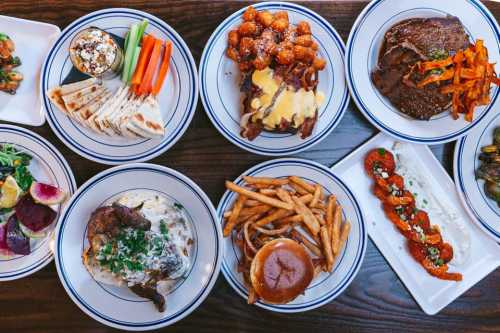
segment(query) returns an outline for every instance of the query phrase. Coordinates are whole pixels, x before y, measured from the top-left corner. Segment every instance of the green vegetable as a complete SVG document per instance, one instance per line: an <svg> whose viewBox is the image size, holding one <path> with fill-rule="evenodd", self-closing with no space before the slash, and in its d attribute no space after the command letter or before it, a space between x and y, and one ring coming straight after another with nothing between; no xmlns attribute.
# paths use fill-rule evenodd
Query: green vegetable
<svg viewBox="0 0 500 333"><path fill-rule="evenodd" d="M445 59L449 56L448 52L444 49L435 49L437 50L433 50L429 55L430 58L434 60L441 60Z"/></svg>
<svg viewBox="0 0 500 333"><path fill-rule="evenodd" d="M166 224L162 219L160 222L160 231L163 236L167 236L168 234L168 228Z"/></svg>
<svg viewBox="0 0 500 333"><path fill-rule="evenodd" d="M384 156L386 152L387 151L383 148L379 148L378 151L379 155Z"/></svg>
<svg viewBox="0 0 500 333"><path fill-rule="evenodd" d="M0 33L0 41L4 41L10 39L9 36L3 33Z"/></svg>
<svg viewBox="0 0 500 333"><path fill-rule="evenodd" d="M22 165L15 169L14 177L17 183L21 189L25 192L29 189L34 180L33 176L32 175L29 171L26 166Z"/></svg>
<svg viewBox="0 0 500 333"><path fill-rule="evenodd" d="M138 32L139 28L139 24L133 24L129 32L129 39L126 50L125 51L125 58L123 67L122 72L121 80L125 83L128 81L128 75L129 73L132 60L135 50L136 45L138 44L137 39Z"/></svg>
<svg viewBox="0 0 500 333"><path fill-rule="evenodd" d="M184 209L183 205L182 205L178 203L174 203L174 207L179 210L180 210Z"/></svg>
<svg viewBox="0 0 500 333"><path fill-rule="evenodd" d="M440 68L435 68L437 69L433 69L429 71L429 75L439 75L443 73L443 70Z"/></svg>
<svg viewBox="0 0 500 333"><path fill-rule="evenodd" d="M5 166L13 166L15 167L19 165L23 165L28 166L32 158L30 155L17 151L12 145L8 144L0 145L0 165Z"/></svg>
<svg viewBox="0 0 500 333"><path fill-rule="evenodd" d="M130 36L130 32L128 30L125 36L124 46L124 50L126 50L128 47L129 40Z"/></svg>

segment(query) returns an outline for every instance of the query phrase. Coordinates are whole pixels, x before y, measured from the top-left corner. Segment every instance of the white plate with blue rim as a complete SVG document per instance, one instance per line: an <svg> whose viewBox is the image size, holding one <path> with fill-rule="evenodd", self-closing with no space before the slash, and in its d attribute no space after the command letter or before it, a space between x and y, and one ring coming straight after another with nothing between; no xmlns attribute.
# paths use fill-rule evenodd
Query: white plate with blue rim
<svg viewBox="0 0 500 333"><path fill-rule="evenodd" d="M344 67L344 43L334 28L323 18L318 14L306 8L296 4L281 2L266 2L251 5L258 11L267 10L273 12L283 10L288 12L290 23L295 24L303 20L309 22L314 40L319 44L318 56L324 58L327 63L326 68L319 72L319 79L318 90L325 94L325 99L318 112L318 120L311 136L305 139L293 134L263 132L252 142L240 136L240 115L242 110L240 87L240 73L237 65L226 56L227 40L228 33L242 22L241 16L247 7L241 9L230 16L219 25L208 41L201 58L199 76L201 98L206 112L215 127L231 142L241 148L260 155L279 156L294 154L310 148L325 138L339 123L346 110L349 103L349 93L345 82Z"/></svg>
<svg viewBox="0 0 500 333"><path fill-rule="evenodd" d="M476 171L480 165L479 157L482 147L493 144L494 129L500 127L500 112L493 112L466 136L459 140L455 146L454 163L454 178L458 193L466 209L473 220L489 235L500 244L500 208L495 201L486 195L484 187L484 180L476 179Z"/></svg>
<svg viewBox="0 0 500 333"><path fill-rule="evenodd" d="M349 285L353 281L361 266L367 246L367 234L364 219L358 203L348 186L330 170L321 164L307 160L291 158L283 158L262 163L249 169L236 179L235 183L240 185L244 183L243 176L266 177L273 177L277 178L294 175L301 177L306 180L317 183L323 186L326 194L334 194L343 208L343 218L351 222L351 230L345 246L338 259L332 272L328 273L322 272L314 279L304 293L290 303L278 305L258 301L254 304L260 307L271 311L287 313L294 313L312 310L330 302L340 295ZM226 237L223 241L224 246L222 271L227 281L240 296L247 299L248 293L242 276L237 269L241 254L231 237ZM223 223L223 215L225 211L230 210L236 198L236 194L227 190L220 201L217 211L219 223Z"/></svg>
<svg viewBox="0 0 500 333"><path fill-rule="evenodd" d="M222 250L220 227L212 204L204 192L189 178L174 170L153 164L135 163L115 167L100 173L82 185L72 198L62 215L56 233L55 261L60 280L68 294L81 310L96 320L111 327L127 330L153 330L170 325L184 318L197 308L207 296L215 283L220 269ZM166 297L166 312L159 312L151 302L132 293L128 288L112 286L98 282L89 274L82 262L82 251L89 246L86 237L87 223L92 212L120 194L135 190L152 191L166 197L171 201L184 208L194 240L194 248L191 252L191 264L189 272L185 278L180 280Z"/></svg>
<svg viewBox="0 0 500 333"><path fill-rule="evenodd" d="M198 97L198 90L197 71L195 63L188 47L179 34L171 27L159 18L141 11L122 8L113 8L93 12L78 19L64 29L49 53L42 68L41 83L42 104L45 108L48 122L54 132L70 149L86 158L100 163L112 165L150 160L164 152L176 143L187 129L196 109ZM146 18L149 22L146 32L152 34L159 39L173 41L173 51L170 64L170 69L161 92L157 96L165 126L165 136L160 139L141 139L133 140L117 137L111 137L95 133L80 126L57 109L50 101L46 93L48 89L61 84L75 81L76 75L69 57L69 45L73 37L82 29L92 26L100 28L111 34L120 43L132 24L140 22ZM118 87L121 81L118 77L106 81L107 84Z"/></svg>
<svg viewBox="0 0 500 333"><path fill-rule="evenodd" d="M18 150L26 153L33 157L28 168L37 181L54 185L58 187L67 193L68 197L76 190L76 182L72 171L65 159L55 147L42 137L26 129L10 125L0 124L0 145L7 144L11 144ZM17 255L0 258L0 281L4 281L13 280L25 277L36 272L44 267L53 260L53 240L56 221L51 226L48 234L43 238L30 240L31 253L28 255ZM56 209L59 217L62 210L67 203L67 201L57 206L52 208Z"/></svg>
<svg viewBox="0 0 500 333"><path fill-rule="evenodd" d="M495 86L491 91L491 104L476 109L473 122L466 122L462 116L456 121L452 119L450 112L446 111L433 117L428 121L416 120L409 117L400 112L384 97L378 92L371 80L371 72L375 69L378 59L379 50L383 42L385 32L393 25L405 19L421 17L443 17L450 15L458 17L461 21L472 40L483 39L489 52L489 63L496 63L497 73L500 69L499 65L500 57L500 28L495 18L479 0L421 0L417 1L407 0L374 0L367 5L358 17L352 29L347 43L346 60L346 75L351 95L358 107L367 119L380 130L400 140L423 144L439 144L455 140L461 137L479 124L484 117L498 105L499 88Z"/></svg>

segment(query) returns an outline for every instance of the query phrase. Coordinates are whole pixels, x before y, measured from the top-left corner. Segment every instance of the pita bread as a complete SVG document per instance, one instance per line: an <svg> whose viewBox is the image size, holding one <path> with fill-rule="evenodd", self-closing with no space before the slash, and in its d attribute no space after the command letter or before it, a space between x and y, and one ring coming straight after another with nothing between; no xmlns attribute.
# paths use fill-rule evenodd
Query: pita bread
<svg viewBox="0 0 500 333"><path fill-rule="evenodd" d="M66 95L62 95L62 99L63 99L66 106L67 111L70 113L74 112L86 105L98 96L103 93L105 88L99 85L95 84L80 90L71 93Z"/></svg>
<svg viewBox="0 0 500 333"><path fill-rule="evenodd" d="M96 78L91 78L86 80L65 85L52 88L47 91L48 98L57 106L60 111L67 114L68 112L62 96L66 95L85 88L97 83L98 82Z"/></svg>
<svg viewBox="0 0 500 333"><path fill-rule="evenodd" d="M135 114L130 118L130 122L131 126L129 127L139 131L139 134L146 133L146 137L160 137L165 135L164 123L161 114L159 105L155 98L151 96L148 96L141 105Z"/></svg>

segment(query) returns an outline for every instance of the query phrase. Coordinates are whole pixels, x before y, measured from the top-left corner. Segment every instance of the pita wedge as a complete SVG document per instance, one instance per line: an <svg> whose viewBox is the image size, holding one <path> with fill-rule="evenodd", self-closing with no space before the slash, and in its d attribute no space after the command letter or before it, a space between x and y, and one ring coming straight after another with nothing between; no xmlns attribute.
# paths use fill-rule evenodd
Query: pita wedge
<svg viewBox="0 0 500 333"><path fill-rule="evenodd" d="M131 116L128 123L127 128L133 132L141 136L151 138L162 137L165 133L164 124L160 110L159 104L155 98L150 95L145 99L136 112L136 113Z"/></svg>
<svg viewBox="0 0 500 333"><path fill-rule="evenodd" d="M67 111L71 114L71 113L75 112L84 106L88 104L94 99L101 94L105 93L105 88L97 84L93 84L93 85L66 95L62 95L62 98L66 106Z"/></svg>
<svg viewBox="0 0 500 333"><path fill-rule="evenodd" d="M47 95L51 102L55 104L58 108L58 109L64 113L68 113L65 103L62 97L63 96L88 87L98 82L97 78L91 78L86 80L82 81L55 87L47 91Z"/></svg>

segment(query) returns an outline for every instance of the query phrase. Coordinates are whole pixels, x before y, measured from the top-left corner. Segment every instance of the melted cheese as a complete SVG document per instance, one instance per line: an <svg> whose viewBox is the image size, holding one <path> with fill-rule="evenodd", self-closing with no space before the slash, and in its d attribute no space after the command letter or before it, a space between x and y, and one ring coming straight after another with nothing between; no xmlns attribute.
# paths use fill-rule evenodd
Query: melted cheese
<svg viewBox="0 0 500 333"><path fill-rule="evenodd" d="M263 70L255 70L252 76L252 82L262 90L262 95L253 99L250 106L258 112L253 116L253 120L261 119L266 128L272 130L279 126L283 118L297 129L303 123L305 119L314 117L316 112L324 97L320 91L316 94L312 91L307 91L302 88L296 91L292 86L288 86L279 93L273 105L273 98L279 90L280 86L279 82L273 77L274 71L268 67ZM264 112L272 105L266 116L264 116Z"/></svg>

